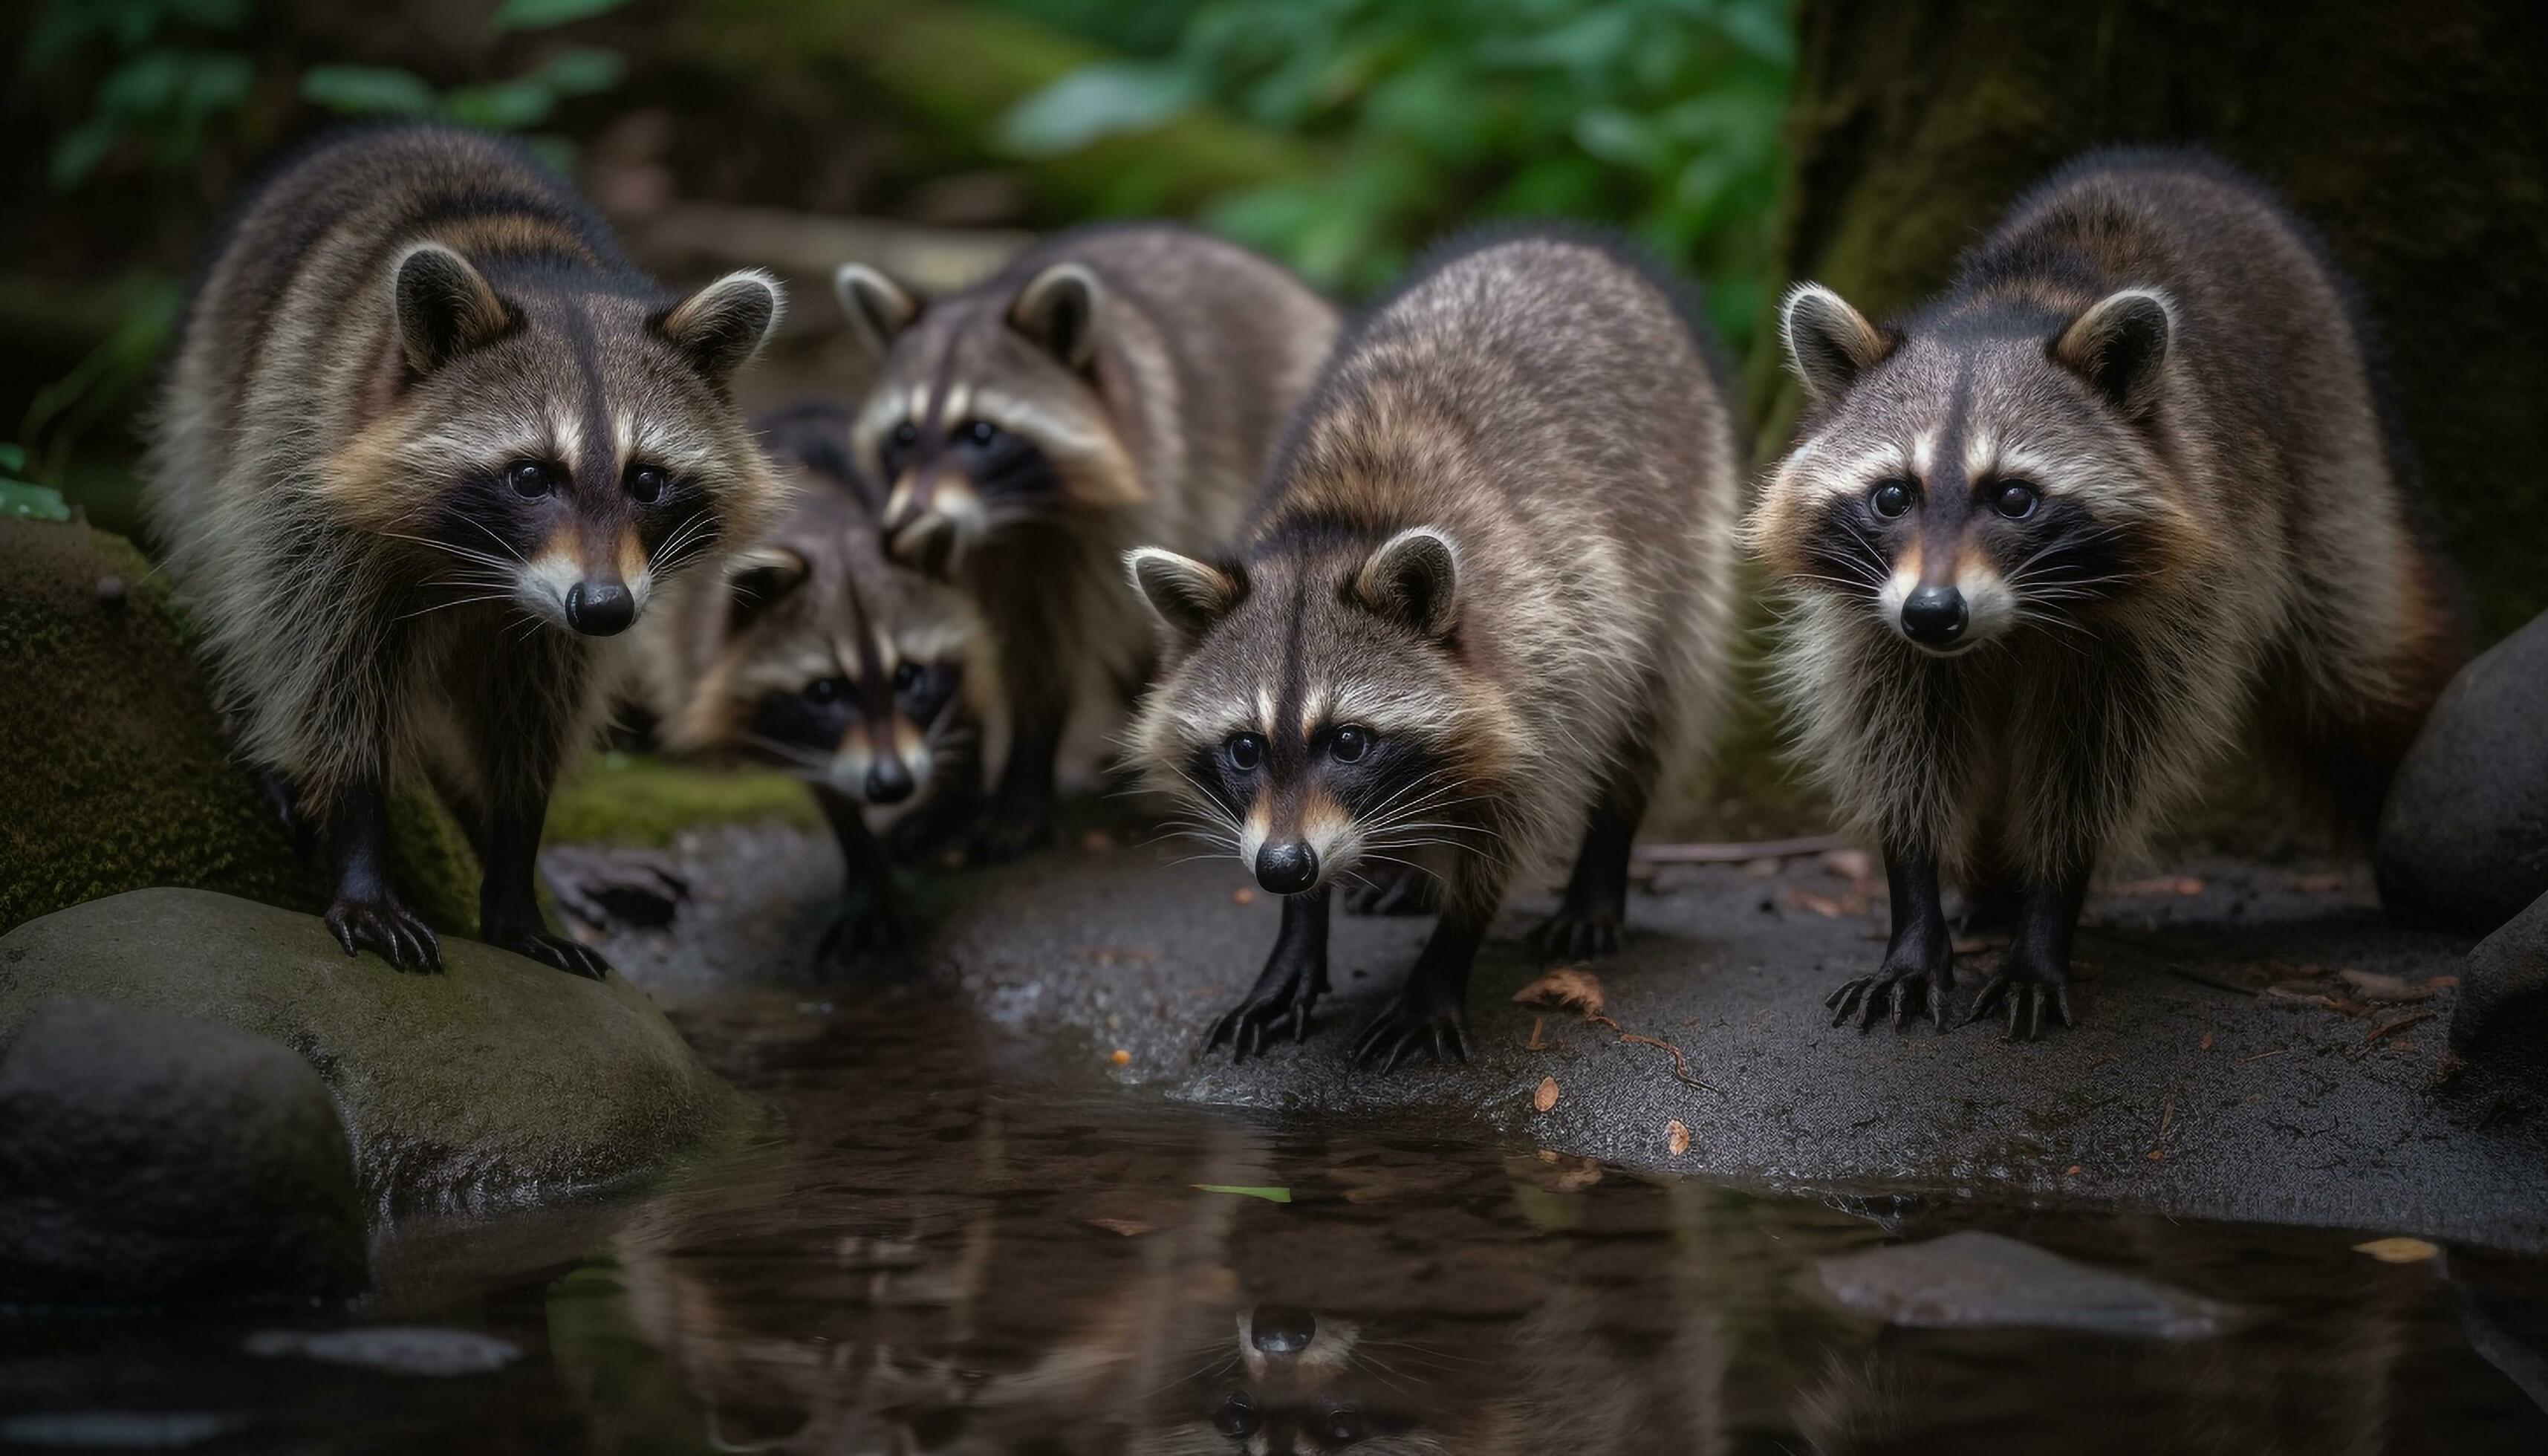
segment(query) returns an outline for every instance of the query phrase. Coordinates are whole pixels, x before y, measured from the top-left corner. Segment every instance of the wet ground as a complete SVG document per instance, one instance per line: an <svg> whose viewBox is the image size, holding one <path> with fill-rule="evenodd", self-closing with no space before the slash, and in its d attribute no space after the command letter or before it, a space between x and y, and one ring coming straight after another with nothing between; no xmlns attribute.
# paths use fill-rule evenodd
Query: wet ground
<svg viewBox="0 0 2548 1456"><path fill-rule="evenodd" d="M383 1289L360 1311L196 1318L0 1320L0 1449L172 1445L205 1451L1029 1453L1303 1451L1687 1453L2108 1451L2518 1452L2548 1444L2548 1269L2467 1247L2358 1246L2386 1226L2341 1230L2029 1210L1991 1199L1865 1190L1808 1197L1625 1171L1435 1115L1291 1117L1206 1108L1090 1078L1071 1047L984 1021L956 997L907 990L838 1003L731 988L687 997L682 1024L723 1070L773 1102L787 1131L648 1198L488 1226L409 1227L382 1250Z"/></svg>
<svg viewBox="0 0 2548 1456"><path fill-rule="evenodd" d="M1829 990L1879 958L1885 906L1862 864L1809 856L1751 865L1664 865L1641 878L1624 955L1592 966L1611 1026L1510 1000L1541 971L1520 939L1549 898L1523 896L1481 960L1469 1002L1470 1065L1369 1074L1348 1067L1345 1048L1414 957L1429 921L1337 917L1331 996L1311 1039L1241 1064L1196 1053L1206 1028L1247 988L1272 942L1279 909L1224 859L1179 861L1186 848L1073 831L1071 847L923 887L931 932L913 959L1003 1029L1056 1043L1095 1073L1209 1105L1394 1118L1470 1109L1504 1136L1617 1164L1808 1190L1885 1185L2062 1206L2383 1230L2548 1252L2548 1108L2448 1070L2444 1042L2464 941L2400 929L2381 916L2365 871L2203 861L2100 886L2078 945L2077 1026L2032 1044L2004 1044L1995 1028L1834 1030L1820 1009ZM673 1004L710 992L734 968L801 981L838 870L825 841L783 832L729 830L692 838L675 858L694 896L670 931L621 932L608 945L628 973ZM1959 995L1977 989L1996 952L1981 947L1959 960ZM825 984L807 994L854 1001L862 988Z"/></svg>

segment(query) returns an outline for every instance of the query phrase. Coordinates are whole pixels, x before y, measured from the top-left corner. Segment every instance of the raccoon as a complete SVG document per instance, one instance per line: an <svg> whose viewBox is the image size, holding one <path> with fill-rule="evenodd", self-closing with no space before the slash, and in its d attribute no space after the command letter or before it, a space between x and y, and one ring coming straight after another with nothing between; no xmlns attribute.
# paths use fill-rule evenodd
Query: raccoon
<svg viewBox="0 0 2548 1456"><path fill-rule="evenodd" d="M1365 866L1414 857L1443 877L1441 918L1400 995L1354 1044L1355 1059L1390 1067L1413 1053L1465 1058L1462 1007L1469 969L1511 877L1575 831L1583 835L1570 885L1540 944L1553 956L1599 955L1617 947L1632 838L1664 758L1699 736L1718 696L1739 473L1731 420L1703 333L1682 291L1615 242L1547 229L1482 236L1446 247L1345 341L1288 432L1240 555L1212 563L1153 546L1131 553L1130 575L1165 630L1166 670L1135 720L1130 741L1154 785L1182 795L1285 905L1281 936L1255 987L1208 1035L1242 1056L1285 1031L1304 1038L1325 979L1329 889Z"/></svg>
<svg viewBox="0 0 2548 1456"><path fill-rule="evenodd" d="M285 163L242 203L194 294L151 432L146 506L169 573L195 606L216 690L247 760L272 774L327 845L333 889L325 923L350 956L368 946L402 969L439 968L435 935L402 903L384 869L383 798L392 774L427 770L468 831L483 863L482 938L567 971L599 977L605 962L586 947L551 933L533 895L533 864L552 783L596 713L611 666L602 643L634 622L660 581L774 520L783 495L729 399L729 382L776 321L783 296L765 273L733 272L686 298L667 295L623 258L601 221L567 185L514 144L455 128L406 127L345 133Z"/></svg>
<svg viewBox="0 0 2548 1456"><path fill-rule="evenodd" d="M1832 994L1833 1025L1927 1015L1945 1030L1954 956L1938 889L1941 869L1960 873L1985 905L2003 888L2015 906L2014 942L1964 1020L2005 1012L2010 1037L2072 1021L2067 972L2074 925L2097 859L2132 854L2250 723L2271 751L2368 825L2396 761L2462 652L2435 569L2411 536L2403 461L2376 399L2370 332L2313 236L2255 183L2208 156L2116 151L2082 157L2019 202L1940 299L1898 324L1879 328L1827 289L1803 284L1783 302L1781 339L1809 402L1798 444L1776 465L1746 530L1749 544L1795 599L1773 665L1808 760L1855 829L1884 849L1894 924L1882 965Z"/></svg>
<svg viewBox="0 0 2548 1456"><path fill-rule="evenodd" d="M651 692L666 747L689 754L736 747L788 768L806 778L840 845L849 877L843 905L818 954L826 961L895 943L901 931L892 903L889 858L877 835L925 804L940 784L959 781L979 706L972 696L989 676L972 663L985 637L966 593L886 559L878 532L883 493L850 461L851 408L807 401L756 422L769 453L799 480L794 510L770 538L733 556L723 576L689 578L667 615L666 640L655 654Z"/></svg>
<svg viewBox="0 0 2548 1456"><path fill-rule="evenodd" d="M1338 327L1334 309L1277 265L1225 241L1169 225L1134 225L1067 232L1030 250L991 280L925 305L874 270L853 264L839 270L837 290L857 332L882 357L881 377L857 421L854 458L888 485L887 548L897 559L963 583L979 601L995 646L1010 730L1008 752L976 847L986 858L1005 858L1049 837L1055 755L1075 692L1096 682L1127 690L1147 674L1151 639L1143 614L1122 592L1117 564L1126 549L1151 543L1193 553L1221 549L1233 534L1286 412L1310 385Z"/></svg>

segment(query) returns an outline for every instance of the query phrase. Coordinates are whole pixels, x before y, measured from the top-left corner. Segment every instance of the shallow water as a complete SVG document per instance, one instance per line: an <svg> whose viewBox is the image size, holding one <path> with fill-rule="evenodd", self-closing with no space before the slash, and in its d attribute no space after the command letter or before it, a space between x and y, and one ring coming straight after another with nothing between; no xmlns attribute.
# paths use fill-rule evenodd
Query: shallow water
<svg viewBox="0 0 2548 1456"><path fill-rule="evenodd" d="M413 1228L382 1251L383 1291L361 1311L212 1318L0 1320L0 1450L67 1442L218 1451L990 1452L2507 1452L2548 1450L2548 1271L2469 1249L2394 1265L2355 1251L2363 1233L2019 1210L1888 1192L1778 1194L1637 1176L1486 1138L1466 1125L1298 1128L1163 1104L1003 1043L952 1005L911 994L839 1010L735 993L685 1011L685 1031L783 1115L785 1133L649 1197L472 1228ZM1982 1285L1919 1243L1962 1229L1991 1229L2131 1282L2022 1260L2017 1278ZM1911 1325L1844 1305L1831 1291L1873 1283ZM318 1339L355 1324L452 1332ZM1892 1246L1907 1252L1834 1269L1826 1262Z"/></svg>

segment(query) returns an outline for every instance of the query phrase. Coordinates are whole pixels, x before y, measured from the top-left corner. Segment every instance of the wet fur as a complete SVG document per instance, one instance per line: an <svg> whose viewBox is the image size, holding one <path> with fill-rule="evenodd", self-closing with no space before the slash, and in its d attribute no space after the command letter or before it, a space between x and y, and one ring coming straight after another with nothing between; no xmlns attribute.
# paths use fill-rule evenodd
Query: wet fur
<svg viewBox="0 0 2548 1456"><path fill-rule="evenodd" d="M952 492L979 500L965 547L946 568L976 596L997 650L1011 745L991 820L1019 827L995 852L1014 850L1040 832L1048 813L1054 753L1074 696L1129 689L1145 680L1152 660L1150 626L1122 587L1122 553L1142 544L1200 553L1221 550L1236 531L1287 411L1309 387L1339 325L1334 309L1278 266L1231 244L1173 225L1135 225L1066 232L1028 251L991 279L950 297L922 302L869 277L889 298L852 311L887 357L856 427L854 458L889 486L890 548L903 560L934 565L948 542L938 531ZM1020 309L1042 282L1073 270L1094 280L1099 303L1080 330ZM1032 452L1001 461L1009 480L976 482L949 435L974 419L990 423ZM923 434L919 447L897 449L892 434L906 422Z"/></svg>
<svg viewBox="0 0 2548 1456"><path fill-rule="evenodd" d="M1129 738L1153 784L1184 797L1251 863L1262 845L1300 838L1318 853L1320 887L1287 903L1286 936L1239 1020L1302 1033L1323 977L1323 908L1300 909L1340 876L1410 857L1445 875L1442 922L1383 1028L1404 1020L1437 1055L1460 1054L1459 1007L1470 961L1516 869L1537 866L1580 833L1588 840L1551 948L1561 955L1614 945L1629 841L1662 763L1703 740L1719 691L1739 468L1726 403L1689 303L1673 283L1613 243L1569 231L1487 233L1441 250L1353 331L1293 423L1239 556L1214 565L1143 554L1134 574L1169 625L1166 667ZM1271 756L1261 795L1212 777L1231 734L1262 734ZM1350 723L1376 734L1378 768L1340 776L1317 762L1328 732ZM1458 585L1448 620L1432 622L1426 583L1446 550ZM1374 1046L1391 1062L1416 1045Z"/></svg>
<svg viewBox="0 0 2548 1456"><path fill-rule="evenodd" d="M2368 825L2396 761L2462 650L2433 566L2415 542L2406 467L2379 405L2370 333L2312 235L2254 183L2209 157L2118 151L2083 157L2019 202L1938 301L1880 329L1807 287L1789 296L1785 341L1812 397L1796 447L1774 468L1747 538L1793 598L1773 663L1804 759L1857 834L1980 885L2060 886L2075 902L2096 861L2133 856L2241 738L2262 739L2273 762ZM1938 575L1941 549L1956 552L1952 571L1984 586L1992 630L1954 658L1920 651L1893 627L1909 574ZM1885 477L1936 482L1976 524L1954 536L1928 521L1894 531L1866 503ZM2004 479L2040 486L2039 519L2002 525L1973 503ZM2132 369L2134 338L2101 320L2166 318L2165 354L2153 368ZM2130 293L2141 299L2089 318L2094 305Z"/></svg>
<svg viewBox="0 0 2548 1456"><path fill-rule="evenodd" d="M617 571L641 610L651 583L767 524L781 495L726 396L725 377L760 341L748 314L666 294L625 262L596 214L513 143L444 128L399 127L345 133L288 160L247 198L220 239L191 304L151 431L146 507L168 571L192 604L217 692L245 759L281 776L298 806L337 839L377 839L380 794L392 774L428 772L490 864L485 907L507 937L554 940L523 925L529 861L550 786L600 711L616 644L567 631L521 507L498 477L523 452L564 461L583 506L560 531L594 569ZM450 305L424 323L457 331L428 365L417 352L435 342L403 327L392 280L434 245L450 250ZM676 474L661 511L608 504L622 463L644 459ZM433 949L421 926L393 923L385 953L404 962ZM404 917L386 883L342 884L392 923ZM776 292L753 275L720 281L766 292L774 316Z"/></svg>

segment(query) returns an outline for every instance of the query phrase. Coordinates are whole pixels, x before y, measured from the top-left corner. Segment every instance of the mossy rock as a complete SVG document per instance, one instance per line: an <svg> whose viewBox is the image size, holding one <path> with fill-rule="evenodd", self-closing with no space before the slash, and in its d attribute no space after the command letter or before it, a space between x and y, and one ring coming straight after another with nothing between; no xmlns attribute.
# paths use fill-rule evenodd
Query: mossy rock
<svg viewBox="0 0 2548 1456"><path fill-rule="evenodd" d="M318 1072L342 1112L362 1195L375 1212L491 1212L632 1183L690 1155L715 1151L759 1129L765 1114L708 1069L645 994L617 975L590 981L472 941L445 940L442 973L402 974L375 956L345 956L317 917L199 890L150 888L59 911L0 936L0 1045L54 997L97 1001L233 1028L284 1044Z"/></svg>
<svg viewBox="0 0 2548 1456"><path fill-rule="evenodd" d="M271 803L230 755L201 670L189 651L189 627L166 583L128 540L85 526L0 520L0 683L16 709L0 738L0 931L80 902L149 885L196 885L295 909L318 908L324 892L318 864L303 862ZM394 867L410 902L438 928L464 933L475 929L476 871L461 835L426 792L414 789L393 803Z"/></svg>
<svg viewBox="0 0 2548 1456"><path fill-rule="evenodd" d="M743 766L695 765L669 761L647 755L615 752L594 756L560 786L552 799L545 834L547 842L666 848L682 829L709 824L776 821L799 829L819 829L823 820L811 794L800 780L776 771Z"/></svg>

